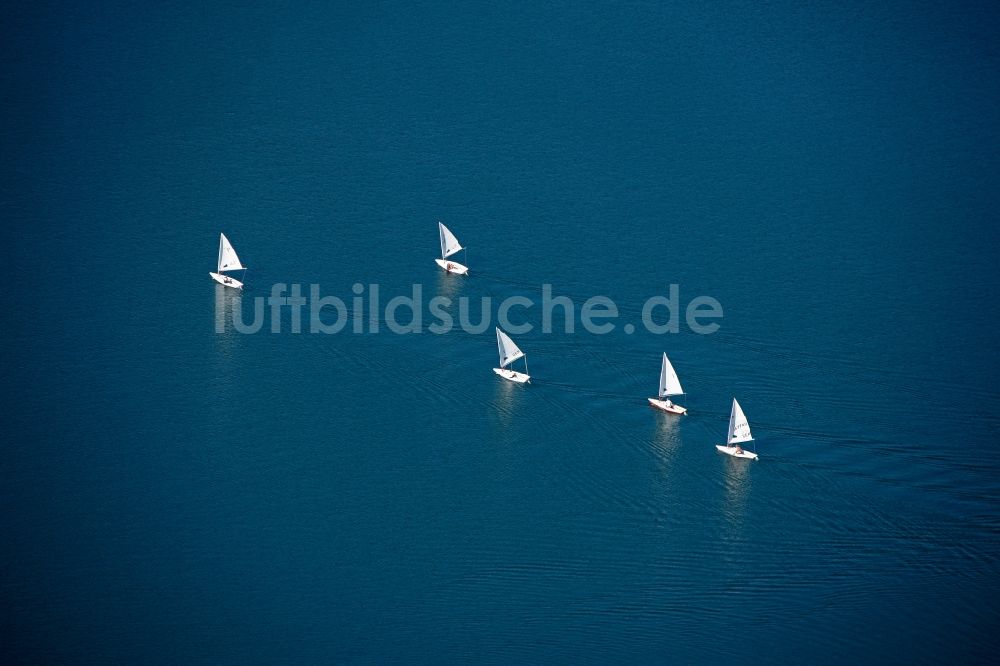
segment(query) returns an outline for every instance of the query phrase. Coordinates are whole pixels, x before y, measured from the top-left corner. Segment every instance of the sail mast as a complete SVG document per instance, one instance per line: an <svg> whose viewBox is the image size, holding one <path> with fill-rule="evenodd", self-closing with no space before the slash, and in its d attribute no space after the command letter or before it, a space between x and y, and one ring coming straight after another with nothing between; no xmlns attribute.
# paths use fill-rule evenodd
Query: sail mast
<svg viewBox="0 0 1000 666"><path fill-rule="evenodd" d="M439 231L441 246L442 260L461 250L464 249L455 236L445 225L439 221Z"/></svg>
<svg viewBox="0 0 1000 666"><path fill-rule="evenodd" d="M734 397L729 424L727 442L729 445L752 441L752 437L748 422L737 400Z"/></svg>
<svg viewBox="0 0 1000 666"><path fill-rule="evenodd" d="M659 397L662 399L667 396L666 390L667 386L667 363L668 363L666 354L664 353L662 358L660 378L659 381Z"/></svg>
<svg viewBox="0 0 1000 666"><path fill-rule="evenodd" d="M496 330L497 334L498 350L500 358L500 367L503 368L509 364L525 355L517 346L510 337L497 327Z"/></svg>
<svg viewBox="0 0 1000 666"><path fill-rule="evenodd" d="M240 270L246 268L242 264L235 250L224 234L220 234L220 249L218 267L218 272Z"/></svg>
<svg viewBox="0 0 1000 666"><path fill-rule="evenodd" d="M661 399L671 395L683 395L683 390L675 371L665 352L662 357L660 380L660 397Z"/></svg>

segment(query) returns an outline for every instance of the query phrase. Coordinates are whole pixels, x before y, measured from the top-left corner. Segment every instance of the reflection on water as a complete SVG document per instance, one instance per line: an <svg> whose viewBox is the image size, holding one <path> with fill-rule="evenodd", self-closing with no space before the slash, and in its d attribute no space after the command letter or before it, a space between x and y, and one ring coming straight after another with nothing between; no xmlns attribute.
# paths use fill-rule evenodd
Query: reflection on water
<svg viewBox="0 0 1000 666"><path fill-rule="evenodd" d="M437 280L437 295L447 297L453 301L461 294L464 289L464 284L467 278L447 272L439 268Z"/></svg>
<svg viewBox="0 0 1000 666"><path fill-rule="evenodd" d="M664 474L668 473L677 452L682 442L680 431L680 417L665 413L657 409L648 408L653 413L654 423L653 434L651 440L652 447L656 454L657 465Z"/></svg>
<svg viewBox="0 0 1000 666"><path fill-rule="evenodd" d="M215 331L217 334L225 332L226 320L226 288L219 284L215 284Z"/></svg>
<svg viewBox="0 0 1000 666"><path fill-rule="evenodd" d="M743 528L749 501L752 483L751 468L753 461L718 453L723 465L724 502L722 507L722 511L725 521L724 535L729 540L740 540L743 536Z"/></svg>
<svg viewBox="0 0 1000 666"><path fill-rule="evenodd" d="M510 425L515 412L523 400L523 393L525 386L499 378L498 376L494 375L495 382L497 386L494 392L492 404L495 413L498 417L501 425L505 427Z"/></svg>
<svg viewBox="0 0 1000 666"><path fill-rule="evenodd" d="M240 390L243 371L245 351L240 343L242 334L235 330L233 323L233 312L239 313L242 305L242 292L216 283L214 296L215 314L215 330L213 334L215 350L209 379L209 396L233 396ZM225 432L238 417L241 403L237 400L225 399L212 399L207 402L206 423L216 432Z"/></svg>
<svg viewBox="0 0 1000 666"><path fill-rule="evenodd" d="M215 336L216 348L227 357L231 355L235 339L238 334L233 325L233 312L240 312L242 305L241 291L227 288L220 284L215 284L215 303Z"/></svg>

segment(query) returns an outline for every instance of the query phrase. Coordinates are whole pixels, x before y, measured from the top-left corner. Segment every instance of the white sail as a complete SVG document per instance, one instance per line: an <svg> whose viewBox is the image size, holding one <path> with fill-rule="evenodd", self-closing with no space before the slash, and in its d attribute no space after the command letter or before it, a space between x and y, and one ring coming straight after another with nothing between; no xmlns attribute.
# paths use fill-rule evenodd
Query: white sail
<svg viewBox="0 0 1000 666"><path fill-rule="evenodd" d="M664 352L662 361L659 386L659 397L663 398L667 396L683 394L683 390L676 374L666 354Z"/></svg>
<svg viewBox="0 0 1000 666"><path fill-rule="evenodd" d="M439 222L439 231L441 247L442 259L446 258L451 255L463 249L456 237L446 226Z"/></svg>
<svg viewBox="0 0 1000 666"><path fill-rule="evenodd" d="M218 272L238 270L245 268L241 263L234 249L227 238L224 234L220 234L220 241L218 261Z"/></svg>
<svg viewBox="0 0 1000 666"><path fill-rule="evenodd" d="M750 428L747 420L737 400L734 397L733 402L728 431L728 444L734 444L753 440L752 439Z"/></svg>
<svg viewBox="0 0 1000 666"><path fill-rule="evenodd" d="M524 356L524 354L511 339L511 338L498 328L496 328L498 345L500 360L500 367L503 368L508 364Z"/></svg>

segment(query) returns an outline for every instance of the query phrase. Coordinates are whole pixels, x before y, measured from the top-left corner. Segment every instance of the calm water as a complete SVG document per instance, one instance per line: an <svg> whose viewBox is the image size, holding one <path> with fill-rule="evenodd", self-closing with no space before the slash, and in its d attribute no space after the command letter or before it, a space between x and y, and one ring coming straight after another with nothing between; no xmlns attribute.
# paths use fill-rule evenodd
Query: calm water
<svg viewBox="0 0 1000 666"><path fill-rule="evenodd" d="M456 3L415 10L384 3L250 7L234 2L210 6L8 7L1 47L4 100L0 203L4 308L0 581L4 653L16 661L434 662L985 661L995 652L1000 615L1000 530L996 321L1000 142L998 16L990 5L754 2L494 7ZM521 335L535 383L525 388L498 381L493 333L295 335L283 334L215 334L215 306L232 300L210 281L220 230L228 234L250 270L243 308L277 282L317 283L346 299L353 283L379 283L385 299L421 282L426 296L539 296L542 282L580 301L599 293L616 299L624 321L636 321L644 299L679 283L682 304L702 293L719 299L726 313L718 334ZM750 464L716 454L734 394L751 420L761 461ZM662 351L668 351L689 395L684 419L649 410ZM470 278L447 277L434 265L439 218L469 246Z"/></svg>

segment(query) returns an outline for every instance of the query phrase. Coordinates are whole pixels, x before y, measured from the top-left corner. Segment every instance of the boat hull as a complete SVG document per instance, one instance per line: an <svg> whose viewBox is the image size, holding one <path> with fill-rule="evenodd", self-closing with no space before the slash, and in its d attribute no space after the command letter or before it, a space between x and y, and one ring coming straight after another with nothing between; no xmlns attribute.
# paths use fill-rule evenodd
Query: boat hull
<svg viewBox="0 0 1000 666"><path fill-rule="evenodd" d="M469 271L468 267L454 261L442 259L435 259L435 262L445 271L459 275L467 275Z"/></svg>
<svg viewBox="0 0 1000 666"><path fill-rule="evenodd" d="M210 277L220 284L227 287L231 287L239 290L243 290L243 283L231 277L221 274L213 272L210 272Z"/></svg>
<svg viewBox="0 0 1000 666"><path fill-rule="evenodd" d="M678 405L671 403L669 404L665 401L652 398L647 398L650 405L663 411L675 414L682 415L687 413L687 409Z"/></svg>
<svg viewBox="0 0 1000 666"><path fill-rule="evenodd" d="M507 380L517 383L530 383L530 376L524 373L517 372L506 368L494 368L493 371L499 376Z"/></svg>
<svg viewBox="0 0 1000 666"><path fill-rule="evenodd" d="M758 460L758 454L744 450L740 453L737 453L736 447L725 446L721 445L716 445L716 447L719 451L724 453L733 457L750 459L754 460Z"/></svg>

